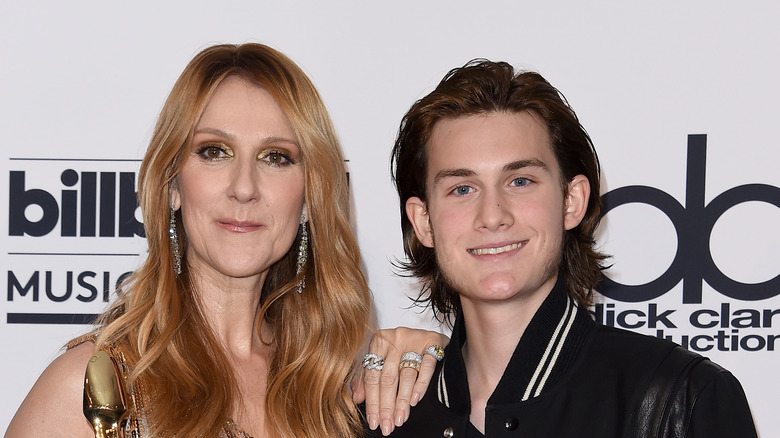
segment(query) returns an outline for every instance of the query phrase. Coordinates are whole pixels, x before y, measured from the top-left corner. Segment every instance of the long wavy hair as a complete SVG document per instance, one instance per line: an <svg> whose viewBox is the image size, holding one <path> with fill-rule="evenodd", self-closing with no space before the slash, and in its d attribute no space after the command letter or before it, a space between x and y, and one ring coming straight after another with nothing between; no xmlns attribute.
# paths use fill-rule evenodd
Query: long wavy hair
<svg viewBox="0 0 780 438"><path fill-rule="evenodd" d="M402 120L391 156L391 173L400 198L401 224L406 260L396 263L405 272L421 280L423 288L416 302L430 304L439 316L452 316L460 307L459 295L446 282L437 264L434 249L425 247L417 238L405 210L406 201L412 197L427 200L426 176L427 172L427 145L436 124L441 120L494 112L530 113L538 117L545 125L549 134L553 151L561 170L561 189L565 196L569 180L580 174L586 176L590 184L591 192L584 218L578 226L564 233L561 268L569 295L587 306L592 304L593 289L602 277L603 262L607 256L595 250L594 233L600 219L600 166L592 141L563 95L537 72L516 73L509 63L476 59L459 68L451 70L433 91L413 104Z"/></svg>
<svg viewBox="0 0 780 438"><path fill-rule="evenodd" d="M296 262L300 231L288 253L270 268L262 289L256 326L263 320L272 327L274 355L269 369L265 408L270 435L281 437L320 436L346 437L362 434L359 417L346 385L367 330L370 300L367 283L360 269L359 251L349 223L347 181L343 157L331 120L317 91L303 71L285 55L264 45L252 43L240 45L219 45L207 48L193 58L175 84L162 109L139 173L139 198L148 245L148 257L123 286L118 298L99 320L97 344L120 346L130 366L129 382L144 387L147 422L151 436L218 436L234 410L239 408L240 390L225 351L208 325L194 292L186 260L178 277L173 270L173 253L169 243L170 185L182 168L195 126L218 85L228 76L237 75L270 91L289 119L300 147L305 178L305 198L310 226L308 263L304 272L306 288L301 294L296 293ZM187 247L187 235L178 212L176 219L182 253Z"/></svg>

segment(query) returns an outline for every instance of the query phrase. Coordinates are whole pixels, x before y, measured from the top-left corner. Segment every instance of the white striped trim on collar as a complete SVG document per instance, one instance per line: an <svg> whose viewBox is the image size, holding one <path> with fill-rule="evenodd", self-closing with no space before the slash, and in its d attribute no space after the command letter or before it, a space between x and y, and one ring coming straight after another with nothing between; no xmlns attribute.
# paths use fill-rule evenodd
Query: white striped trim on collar
<svg viewBox="0 0 780 438"><path fill-rule="evenodd" d="M564 345L571 327L576 317L576 309L579 305L576 301L567 296L567 305L563 316L559 322L535 371L527 387L523 396L522 401L529 400L533 391L533 397L539 396L547 380L557 361L559 355ZM450 408L446 383L444 376L444 363L438 377L437 390L438 400L448 408ZM536 385L536 391L532 390Z"/></svg>
<svg viewBox="0 0 780 438"><path fill-rule="evenodd" d="M575 311L577 304L567 296L567 307L562 318L559 322L535 371L523 395L522 401L529 400L533 391L533 397L539 396L549 376L557 361L557 359L563 346L576 315Z"/></svg>

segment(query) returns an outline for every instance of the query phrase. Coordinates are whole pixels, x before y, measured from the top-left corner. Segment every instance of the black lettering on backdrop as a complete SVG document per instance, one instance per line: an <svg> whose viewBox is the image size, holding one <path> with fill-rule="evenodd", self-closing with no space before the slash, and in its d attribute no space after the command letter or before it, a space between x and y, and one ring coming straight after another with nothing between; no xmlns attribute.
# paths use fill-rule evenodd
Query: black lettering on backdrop
<svg viewBox="0 0 780 438"><path fill-rule="evenodd" d="M106 172L100 172L99 185L97 172L82 172L80 176L74 169L65 169L60 176L60 180L65 187L75 187L81 179L79 190L62 189L59 205L55 196L44 190L35 188L26 189L25 171L11 171L9 181L9 236L27 236L38 237L46 235L54 230L59 221L61 236L72 237L77 236L77 218L80 222L79 236L92 237L99 233L99 237L131 237L136 236L145 237L143 226L135 217L135 212L138 206L134 172ZM25 214L26 208L36 204L42 211L42 217L37 221L30 221ZM117 177L119 181L119 196L117 201L116 191ZM81 202L77 204L78 191L81 191ZM118 208L118 234L116 231Z"/></svg>
<svg viewBox="0 0 780 438"><path fill-rule="evenodd" d="M683 284L683 303L702 303L702 281L706 281L713 289L730 298L748 301L763 300L780 294L780 274L765 282L754 284L742 283L727 277L714 263L709 244L714 224L729 209L741 203L752 201L765 202L780 208L780 188L764 184L748 184L732 188L714 198L709 204L705 205L706 147L706 134L688 136L686 195L684 207L670 195L656 188L645 186L630 186L618 188L603 195L603 216L613 209L625 204L642 203L658 208L670 219L677 233L677 251L669 268L659 277L643 285L623 285L605 276L597 288L600 293L614 300L625 302L638 302L652 300L666 293L682 280Z"/></svg>
<svg viewBox="0 0 780 438"><path fill-rule="evenodd" d="M69 253L36 246L35 252L26 252L28 239L57 234L67 239L52 239L54 248L70 248L76 237L83 238L79 243L92 242L102 246L94 237L145 237L142 221L136 219L138 204L136 188L137 171L132 171L141 160L130 159L66 158L10 158L11 161L24 163L25 168L9 171L9 224L8 228L9 236L17 236L22 238L10 240L20 249L8 250L8 256L54 256L103 257L107 256L134 257L139 255L106 251L88 252L76 247ZM125 272L117 277L115 273L100 268L103 262L95 259L96 270L40 270L22 273L11 269L7 271L7 302L14 303L10 308L36 309L39 304L108 302L114 292L121 293L120 286L133 272ZM82 313L43 313L29 312L21 313L8 311L6 315L8 324L90 324L97 315ZM52 163L41 167L35 164L40 162L57 163L70 163L52 170ZM95 170L98 162L109 163ZM57 188L57 181L50 180L58 177L62 185ZM87 163L84 168L78 167L81 162Z"/></svg>
<svg viewBox="0 0 780 438"><path fill-rule="evenodd" d="M36 271L30 278L27 283L23 287L15 275L12 271L8 271L8 283L7 298L8 302L13 301L14 290L18 291L20 297L25 297L30 290L32 290L32 301L36 303L39 299L39 290L38 286L39 282L39 273Z"/></svg>
<svg viewBox="0 0 780 438"><path fill-rule="evenodd" d="M44 281L43 288L47 299L52 302L63 302L74 298L84 303L93 302L100 296L103 302L109 302L111 288L121 294L121 285L132 273L132 271L125 272L118 276L115 281L111 283L111 272L102 272L102 295L98 294L98 286L93 283L99 273L92 271L86 271L77 273L73 271L67 271L63 273L56 273L52 271L34 271L24 285L13 271L9 270L7 275L7 301L13 302L15 298L23 298L29 301L39 302L40 296L39 292L41 288L40 280L43 276Z"/></svg>

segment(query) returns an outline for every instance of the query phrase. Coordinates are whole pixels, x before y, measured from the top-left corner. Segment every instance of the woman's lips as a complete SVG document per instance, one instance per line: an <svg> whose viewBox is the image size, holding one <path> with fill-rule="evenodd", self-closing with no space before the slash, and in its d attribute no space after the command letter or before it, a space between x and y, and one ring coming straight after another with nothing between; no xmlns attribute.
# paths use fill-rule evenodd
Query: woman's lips
<svg viewBox="0 0 780 438"><path fill-rule="evenodd" d="M260 223L249 221L242 221L231 219L219 219L217 222L220 227L229 231L240 233L244 233L253 232L259 230L263 225Z"/></svg>

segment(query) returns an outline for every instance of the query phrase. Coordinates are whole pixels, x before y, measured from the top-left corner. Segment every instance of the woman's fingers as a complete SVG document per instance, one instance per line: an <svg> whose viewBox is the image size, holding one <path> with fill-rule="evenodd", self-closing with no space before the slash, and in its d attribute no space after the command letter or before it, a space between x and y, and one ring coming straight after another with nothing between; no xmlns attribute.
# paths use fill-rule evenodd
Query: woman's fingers
<svg viewBox="0 0 780 438"><path fill-rule="evenodd" d="M417 404L427 390L436 367L436 360L433 355L423 353L431 346L447 345L449 339L437 332L400 327L395 329L378 330L370 341L368 353L363 362L364 370L361 388L356 388L352 398L357 400L365 396L367 421L371 429L381 428L383 435L387 435L409 418L410 407ZM380 358L382 362L381 366L376 366Z"/></svg>
<svg viewBox="0 0 780 438"><path fill-rule="evenodd" d="M413 396L413 390L418 379L418 372L413 368L402 368L399 373L399 378L398 391L395 402L395 411L393 417L395 426L400 426L408 419Z"/></svg>
<svg viewBox="0 0 780 438"><path fill-rule="evenodd" d="M410 406L415 406L421 400L429 385L436 367L437 360L432 356L428 355L424 355L420 371L414 384L410 401Z"/></svg>
<svg viewBox="0 0 780 438"><path fill-rule="evenodd" d="M363 379L366 407L366 417L369 427L373 430L381 426L383 434L387 435L393 430L392 417L395 404L395 390L398 383L397 378L398 365L400 361L400 354L394 346L391 338L394 334L389 330L380 330L375 332L370 342L368 352L364 358L363 364L364 370Z"/></svg>
<svg viewBox="0 0 780 438"><path fill-rule="evenodd" d="M363 403L366 399L363 373L364 374L365 370L361 367L360 369L356 371L352 378L350 383L352 392L352 396L353 402L357 405Z"/></svg>

